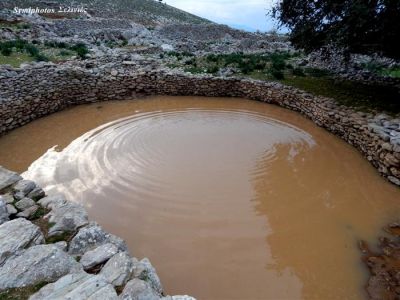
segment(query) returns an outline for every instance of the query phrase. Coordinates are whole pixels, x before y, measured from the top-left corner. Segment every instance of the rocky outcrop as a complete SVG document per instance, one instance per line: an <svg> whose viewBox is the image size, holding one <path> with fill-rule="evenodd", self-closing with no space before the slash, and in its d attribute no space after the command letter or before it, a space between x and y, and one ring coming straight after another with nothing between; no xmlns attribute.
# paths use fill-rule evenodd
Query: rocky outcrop
<svg viewBox="0 0 400 300"><path fill-rule="evenodd" d="M358 149L379 172L394 184L400 185L400 119L389 115L358 112L351 108L339 105L332 99L314 96L303 91L274 82L269 82L246 79L218 77L207 75L195 75L166 69L153 60L134 55L121 54L115 56L81 62L72 62L61 65L47 64L39 64L21 69L0 69L0 133L4 133L23 125L37 118L63 109L69 106L92 102L133 98L145 95L184 95L241 97L278 105L298 112L310 119L316 124L327 129ZM8 179L12 181L18 178Z"/></svg>
<svg viewBox="0 0 400 300"><path fill-rule="evenodd" d="M27 288L34 292L29 299L91 299L95 300L104 299L160 299L165 298L161 282L155 269L147 258L140 260L131 256L124 241L120 238L105 231L96 223L88 221L87 213L84 207L68 200L62 195L45 196L43 190L32 181L24 180L17 174L0 167L3 175L6 191L0 192L0 218L3 222L0 226L0 298L5 291L7 295L12 298L14 290ZM165 299L181 299L190 300L195 299L187 296L169 296ZM24 214L28 209L36 208L35 214ZM34 199L28 198L34 190L36 190ZM123 291L119 298L117 291ZM36 288L45 285L40 289Z"/></svg>

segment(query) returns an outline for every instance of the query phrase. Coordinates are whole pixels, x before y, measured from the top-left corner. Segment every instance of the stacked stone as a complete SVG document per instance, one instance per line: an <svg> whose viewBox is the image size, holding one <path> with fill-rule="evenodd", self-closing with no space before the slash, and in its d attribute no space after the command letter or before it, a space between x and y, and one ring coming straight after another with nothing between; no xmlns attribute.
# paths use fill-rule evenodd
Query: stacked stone
<svg viewBox="0 0 400 300"><path fill-rule="evenodd" d="M83 206L69 201L62 195L45 196L45 192L32 181L22 179L19 175L0 166L0 293L14 289L45 285L29 297L33 300L46 299L139 299L191 300L195 298L187 296L164 296L163 288L155 269L147 258L140 260L131 256L124 241L120 238L107 232L95 222L89 222L87 213Z"/></svg>

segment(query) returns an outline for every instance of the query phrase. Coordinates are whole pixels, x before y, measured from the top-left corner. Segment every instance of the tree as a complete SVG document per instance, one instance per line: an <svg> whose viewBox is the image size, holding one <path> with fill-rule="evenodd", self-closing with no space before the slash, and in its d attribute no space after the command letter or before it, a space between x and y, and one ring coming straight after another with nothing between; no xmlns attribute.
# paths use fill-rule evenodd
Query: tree
<svg viewBox="0 0 400 300"><path fill-rule="evenodd" d="M400 59L400 0L344 0L340 1L330 0L280 0L272 10L272 16L278 19L281 26L287 27L290 31L290 39L294 46L301 48L308 52L323 48L325 46L332 45L342 49L347 54L353 53L366 54L377 53L391 58Z"/></svg>

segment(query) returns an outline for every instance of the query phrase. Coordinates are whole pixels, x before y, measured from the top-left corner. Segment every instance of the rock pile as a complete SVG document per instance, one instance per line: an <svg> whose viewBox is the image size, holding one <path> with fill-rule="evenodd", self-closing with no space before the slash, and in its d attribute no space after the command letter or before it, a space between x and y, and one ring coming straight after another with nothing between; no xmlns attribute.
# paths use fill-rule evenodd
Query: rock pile
<svg viewBox="0 0 400 300"><path fill-rule="evenodd" d="M190 300L195 298L187 296L164 296L162 284L151 262L146 258L140 260L131 256L124 241L120 238L105 231L96 223L90 222L84 207L68 200L62 195L46 196L43 190L32 181L22 179L19 175L0 166L0 295L12 297L15 290L28 289L33 292L29 299L130 299L143 299Z"/></svg>

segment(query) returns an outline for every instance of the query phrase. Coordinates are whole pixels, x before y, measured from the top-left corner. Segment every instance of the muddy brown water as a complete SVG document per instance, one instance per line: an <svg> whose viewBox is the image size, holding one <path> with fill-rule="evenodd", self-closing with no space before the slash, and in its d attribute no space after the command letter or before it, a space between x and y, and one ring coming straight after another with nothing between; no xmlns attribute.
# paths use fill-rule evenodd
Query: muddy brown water
<svg viewBox="0 0 400 300"><path fill-rule="evenodd" d="M361 262L357 242L361 239L374 242L382 226L398 218L400 211L400 190L387 183L359 153L344 142L298 114L278 107L243 99L186 97L152 97L147 99L93 104L75 107L35 121L0 138L0 164L39 182L50 193L61 190L72 200L83 203L88 209L90 216L111 232L125 238L133 255L149 257L157 269L168 294L190 294L201 299L363 299L367 271Z"/></svg>

